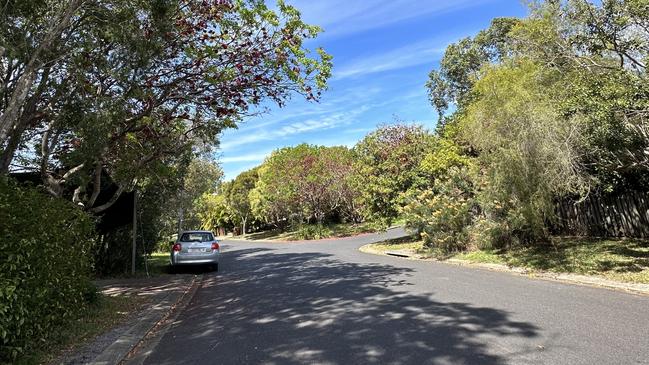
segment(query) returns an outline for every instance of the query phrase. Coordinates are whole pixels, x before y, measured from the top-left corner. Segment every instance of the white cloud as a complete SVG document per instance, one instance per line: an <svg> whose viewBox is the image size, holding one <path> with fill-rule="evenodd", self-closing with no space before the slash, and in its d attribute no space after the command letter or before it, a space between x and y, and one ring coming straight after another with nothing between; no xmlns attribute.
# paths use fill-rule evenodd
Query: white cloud
<svg viewBox="0 0 649 365"><path fill-rule="evenodd" d="M220 151L227 151L232 149L238 146L249 144L260 141L267 140L267 133L263 133L247 134L237 133L236 137L232 136L229 138L222 138L220 145Z"/></svg>
<svg viewBox="0 0 649 365"><path fill-rule="evenodd" d="M273 152L271 150L266 152L231 156L227 157L223 157L219 159L222 163L245 162L260 162L264 160L268 156Z"/></svg>
<svg viewBox="0 0 649 365"><path fill-rule="evenodd" d="M322 37L331 37L371 30L407 20L433 14L438 15L475 6L490 1L488 0L393 0L389 1L373 0L352 1L344 0L287 0L290 4L296 6L301 12L306 22L321 26L325 31Z"/></svg>
<svg viewBox="0 0 649 365"><path fill-rule="evenodd" d="M448 42L441 43L428 40L409 45L398 49L364 58L353 61L334 70L334 79L342 79L352 77L356 77L373 73L381 72L399 69L425 64L431 64L442 55Z"/></svg>
<svg viewBox="0 0 649 365"><path fill-rule="evenodd" d="M335 113L319 118L310 119L291 123L280 128L276 128L271 130L254 130L247 133L241 130L237 131L236 136L229 136L222 139L220 146L221 151L225 152L229 152L241 146L252 144L258 142L279 139L293 135L321 130L326 130L352 123L358 115L363 113L373 106L366 104L347 111ZM221 160L226 163L227 157Z"/></svg>

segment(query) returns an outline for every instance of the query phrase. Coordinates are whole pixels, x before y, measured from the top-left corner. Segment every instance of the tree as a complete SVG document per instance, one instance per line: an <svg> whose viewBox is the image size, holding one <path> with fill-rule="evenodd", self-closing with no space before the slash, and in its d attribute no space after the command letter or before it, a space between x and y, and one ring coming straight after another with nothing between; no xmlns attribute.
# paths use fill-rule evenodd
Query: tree
<svg viewBox="0 0 649 365"><path fill-rule="evenodd" d="M202 223L202 228L208 230L216 232L220 228L230 228L234 226L232 216L233 214L227 202L227 197L223 194L207 193L202 196L197 207L198 215Z"/></svg>
<svg viewBox="0 0 649 365"><path fill-rule="evenodd" d="M253 168L253 169L240 173L234 180L228 183L224 188L224 192L227 198L227 204L236 216L241 224L242 230L242 234L246 235L246 225L252 214L252 209L249 196L251 191L253 190L258 179L258 168Z"/></svg>
<svg viewBox="0 0 649 365"><path fill-rule="evenodd" d="M585 119L584 128L590 145L583 159L588 171L600 181L600 189L606 191L630 189L644 189L647 183L647 151L649 147L647 118L649 107L649 83L647 79L646 63L649 56L649 29L647 22L649 11L644 1L630 1L608 0L598 5L585 1L574 0L563 3L544 2L534 6L531 16L512 32L512 37L515 41L514 48L518 56L531 58L540 64L563 75L562 85L550 91L559 94L557 106L562 115L571 116L579 115Z"/></svg>
<svg viewBox="0 0 649 365"><path fill-rule="evenodd" d="M108 208L123 191L130 190L136 181L155 176L167 166L182 162L197 144L213 146L219 133L252 113L252 108L266 99L283 105L294 92L310 100L317 99L330 73L331 58L319 48L318 59L311 58L302 41L316 36L320 29L302 23L297 9L280 2L276 11L269 10L262 1L184 1L138 2L114 0L94 3L79 8L74 18L78 21L64 30L67 48L64 57L56 58L56 73L43 83L45 91L29 96L35 98L35 110L22 108L23 117L35 121L27 133L18 133L20 140L32 140L37 143L36 154L26 153L19 159L26 167L40 169L44 184L53 195L61 196L68 190L74 191L72 199L86 210L98 213ZM103 174L107 174L119 187L114 198L104 205L94 205ZM3 160L12 161L11 144L3 142L9 150L3 152ZM16 20L16 31L28 34L29 30ZM5 64L13 62L13 54L6 53Z"/></svg>
<svg viewBox="0 0 649 365"><path fill-rule="evenodd" d="M223 173L219 165L210 160L201 158L194 158L183 172L182 185L178 192L174 196L175 207L178 212L178 232L182 231L186 227L196 227L201 223L196 209L200 203L199 200L206 194L211 194L217 192L222 181Z"/></svg>
<svg viewBox="0 0 649 365"><path fill-rule="evenodd" d="M83 4L84 0L73 0L68 2L46 1L37 1L11 2L5 5L0 13L0 18L5 26L0 33L0 71L3 80L0 86L0 112L0 145L3 149L3 156L7 153L13 154L21 134L31 122L32 114L36 112L36 104L43 93L58 57L65 53L66 31L79 22L75 17ZM9 158L3 158L3 168L7 167ZM36 90L32 91L36 84Z"/></svg>
<svg viewBox="0 0 649 365"><path fill-rule="evenodd" d="M410 189L427 183L426 174L419 168L423 158L431 149L436 138L422 127L402 124L384 126L369 134L353 148L359 159L358 178L363 180L360 185L361 193L361 200L364 206L366 218L388 224L399 215L399 208L402 204L400 195Z"/></svg>
<svg viewBox="0 0 649 365"><path fill-rule="evenodd" d="M251 196L258 216L265 218L267 222L279 225L290 222L300 224L311 222L321 225L328 219L332 218L354 221L359 221L357 195L352 179L355 164L353 154L347 147L329 147L301 144L294 147L289 147L277 150L264 162L259 171L259 181Z"/></svg>
<svg viewBox="0 0 649 365"><path fill-rule="evenodd" d="M478 152L484 175L484 184L477 193L484 214L492 214L491 219L499 219L510 228L516 238L524 242L546 239L548 235L546 224L555 218L555 198L574 194L578 196L585 194L589 187L589 179L583 168L581 158L584 146L583 119L578 117L564 119L553 106L557 103L547 91L558 87L555 83L562 75L546 71L531 61L513 61L499 66L485 67L479 81L474 85L475 99L467 108L462 135Z"/></svg>
<svg viewBox="0 0 649 365"><path fill-rule="evenodd" d="M439 70L432 70L429 75L429 79L426 85L429 93L429 98L438 113L438 127L442 128L444 124L444 114L451 104L461 106L466 100L475 81L479 76L479 72L482 66L488 63L498 62L509 53L509 32L520 22L516 18L495 18L488 29L480 31L474 38L468 37L448 46L441 61Z"/></svg>

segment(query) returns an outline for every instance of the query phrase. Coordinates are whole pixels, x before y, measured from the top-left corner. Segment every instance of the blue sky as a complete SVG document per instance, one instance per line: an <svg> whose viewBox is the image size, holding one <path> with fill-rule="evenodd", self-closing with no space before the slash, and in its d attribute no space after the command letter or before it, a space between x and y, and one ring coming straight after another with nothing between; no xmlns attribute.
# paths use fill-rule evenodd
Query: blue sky
<svg viewBox="0 0 649 365"><path fill-rule="evenodd" d="M232 179L239 173L260 164L274 149L306 143L330 146L337 145L352 146L379 125L392 122L396 119L422 124L432 129L435 125L437 117L427 98L425 84L429 70L437 67L447 45L487 27L493 17L524 16L528 11L520 0L286 0L301 10L304 22L321 26L325 30L318 38L308 43L308 47L321 46L334 57L333 75L327 90L319 103L307 102L298 97L293 98L284 108L272 107L269 113L246 120L238 129L225 131L221 137L221 146L218 154L227 180Z"/></svg>

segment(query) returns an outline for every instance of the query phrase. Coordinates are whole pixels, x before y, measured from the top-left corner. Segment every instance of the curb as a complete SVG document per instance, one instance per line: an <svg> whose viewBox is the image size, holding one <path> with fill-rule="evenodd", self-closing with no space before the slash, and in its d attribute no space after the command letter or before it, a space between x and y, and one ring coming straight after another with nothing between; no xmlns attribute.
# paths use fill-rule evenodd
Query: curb
<svg viewBox="0 0 649 365"><path fill-rule="evenodd" d="M557 273L537 271L531 271L527 269L519 267L511 267L499 264L475 263L470 261L457 259L439 260L423 258L417 255L407 254L400 252L376 252L367 248L368 245L360 246L359 251L363 253L384 256L389 256L412 260L434 262L444 264L501 272L523 276L533 279L552 281L577 285L595 287L619 291L641 295L649 296L649 284L624 283L593 276L564 273Z"/></svg>
<svg viewBox="0 0 649 365"><path fill-rule="evenodd" d="M165 321L177 306L198 284L202 279L202 275L198 276L194 276L185 290L181 292L179 291L169 293L164 296L162 300L144 312L139 320L110 345L100 354L87 364L92 365L109 365L121 363L127 356L135 351L147 335L157 327L161 322Z"/></svg>
<svg viewBox="0 0 649 365"><path fill-rule="evenodd" d="M120 363L122 365L138 365L143 364L146 359L157 346L161 340L179 316L189 304L192 300L198 289L199 285L192 284L182 297L169 311L140 341L123 359ZM204 278L202 275L197 284Z"/></svg>
<svg viewBox="0 0 649 365"><path fill-rule="evenodd" d="M469 261L456 259L450 259L446 261L438 261L438 262L461 266L472 267L520 275L535 279L559 282L583 286L603 288L612 290L628 292L641 295L649 295L649 284L626 283L593 276L565 273L557 273L541 271L533 271L518 267L511 267L504 265L495 264L475 263Z"/></svg>

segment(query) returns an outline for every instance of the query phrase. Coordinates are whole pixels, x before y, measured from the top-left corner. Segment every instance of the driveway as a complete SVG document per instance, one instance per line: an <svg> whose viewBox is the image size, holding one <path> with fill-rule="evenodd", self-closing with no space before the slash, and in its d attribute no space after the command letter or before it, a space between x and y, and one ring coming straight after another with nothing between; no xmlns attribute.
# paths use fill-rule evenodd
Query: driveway
<svg viewBox="0 0 649 365"><path fill-rule="evenodd" d="M599 364L649 364L649 297L595 288L538 280L502 273L432 262L416 261L361 253L357 249L364 244L404 235L402 230L396 229L378 235L374 234L345 239L304 243L266 243L225 240L220 273L209 273L192 301L146 360L147 364Z"/></svg>

